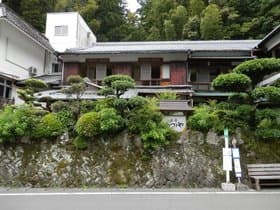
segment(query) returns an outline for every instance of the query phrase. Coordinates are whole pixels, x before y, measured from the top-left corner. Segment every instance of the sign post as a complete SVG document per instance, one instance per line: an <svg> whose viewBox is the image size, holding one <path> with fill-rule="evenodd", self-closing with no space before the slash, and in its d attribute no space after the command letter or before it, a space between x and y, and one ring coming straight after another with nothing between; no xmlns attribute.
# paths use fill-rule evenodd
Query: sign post
<svg viewBox="0 0 280 210"><path fill-rule="evenodd" d="M232 151L230 147L229 149L229 134L228 129L224 129L225 146L223 149L223 170L227 171L226 172L226 182L224 183L222 183L222 189L225 191L235 191L235 185L231 183L230 182L230 171L232 171Z"/></svg>

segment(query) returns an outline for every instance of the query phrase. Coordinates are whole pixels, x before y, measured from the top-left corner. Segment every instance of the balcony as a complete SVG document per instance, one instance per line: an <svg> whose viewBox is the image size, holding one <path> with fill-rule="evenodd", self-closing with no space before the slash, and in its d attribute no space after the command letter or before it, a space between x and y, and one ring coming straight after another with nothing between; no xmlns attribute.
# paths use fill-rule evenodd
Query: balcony
<svg viewBox="0 0 280 210"><path fill-rule="evenodd" d="M188 84L192 86L195 91L197 90L202 91L210 91L212 90L211 83L212 82L188 82Z"/></svg>

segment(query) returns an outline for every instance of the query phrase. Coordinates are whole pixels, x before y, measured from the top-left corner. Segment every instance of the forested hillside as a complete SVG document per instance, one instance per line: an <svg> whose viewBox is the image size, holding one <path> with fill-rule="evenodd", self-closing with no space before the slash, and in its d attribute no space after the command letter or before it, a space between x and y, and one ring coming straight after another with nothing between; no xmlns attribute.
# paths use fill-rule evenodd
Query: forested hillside
<svg viewBox="0 0 280 210"><path fill-rule="evenodd" d="M46 12L73 11L79 11L96 35L99 41L122 41L157 40L197 40L201 39L205 40L222 39L258 39L262 38L276 26L280 24L280 0L137 0L142 7L134 14L126 10L126 0L2 0L4 2L40 31L44 32Z"/></svg>

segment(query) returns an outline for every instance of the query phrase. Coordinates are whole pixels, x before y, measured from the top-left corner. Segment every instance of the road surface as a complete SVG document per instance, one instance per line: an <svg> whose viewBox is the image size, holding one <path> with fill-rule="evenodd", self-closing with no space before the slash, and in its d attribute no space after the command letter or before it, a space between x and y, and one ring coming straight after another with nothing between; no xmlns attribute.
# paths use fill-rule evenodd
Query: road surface
<svg viewBox="0 0 280 210"><path fill-rule="evenodd" d="M83 192L56 192L12 192L0 193L0 209L3 210L280 210L280 192L208 192L162 191L105 191Z"/></svg>

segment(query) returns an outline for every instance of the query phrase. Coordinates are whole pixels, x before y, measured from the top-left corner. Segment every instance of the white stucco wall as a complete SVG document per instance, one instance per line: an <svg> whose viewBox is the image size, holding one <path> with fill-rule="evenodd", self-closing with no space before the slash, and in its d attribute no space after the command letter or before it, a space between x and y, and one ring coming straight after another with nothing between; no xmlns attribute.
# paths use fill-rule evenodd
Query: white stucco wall
<svg viewBox="0 0 280 210"><path fill-rule="evenodd" d="M46 65L48 69L45 69L45 56L46 50L41 46L21 31L5 20L0 20L0 72L10 75L15 76L18 80L25 79L29 77L29 72L28 68L33 67L37 68L37 75L41 75L44 74L44 71L50 71L51 67L51 64Z"/></svg>
<svg viewBox="0 0 280 210"><path fill-rule="evenodd" d="M64 12L60 13L48 13L47 16L46 27L46 31L45 35L49 40L54 49L59 52L63 52L67 49L72 48L82 48L91 46L92 44L96 42L96 38L85 22L80 15L76 12ZM68 34L64 36L55 36L55 26L68 26Z"/></svg>
<svg viewBox="0 0 280 210"><path fill-rule="evenodd" d="M78 13L74 12L67 12L63 13L49 13L47 14L46 27L46 31L45 35L49 40L52 46L56 51L63 52L68 48L74 48L76 47L77 27ZM68 26L68 35L66 36L55 36L55 26Z"/></svg>
<svg viewBox="0 0 280 210"><path fill-rule="evenodd" d="M84 20L79 14L78 17L78 32L77 43L77 47L82 48L91 47L95 42L96 44L96 37L91 30L87 24Z"/></svg>

